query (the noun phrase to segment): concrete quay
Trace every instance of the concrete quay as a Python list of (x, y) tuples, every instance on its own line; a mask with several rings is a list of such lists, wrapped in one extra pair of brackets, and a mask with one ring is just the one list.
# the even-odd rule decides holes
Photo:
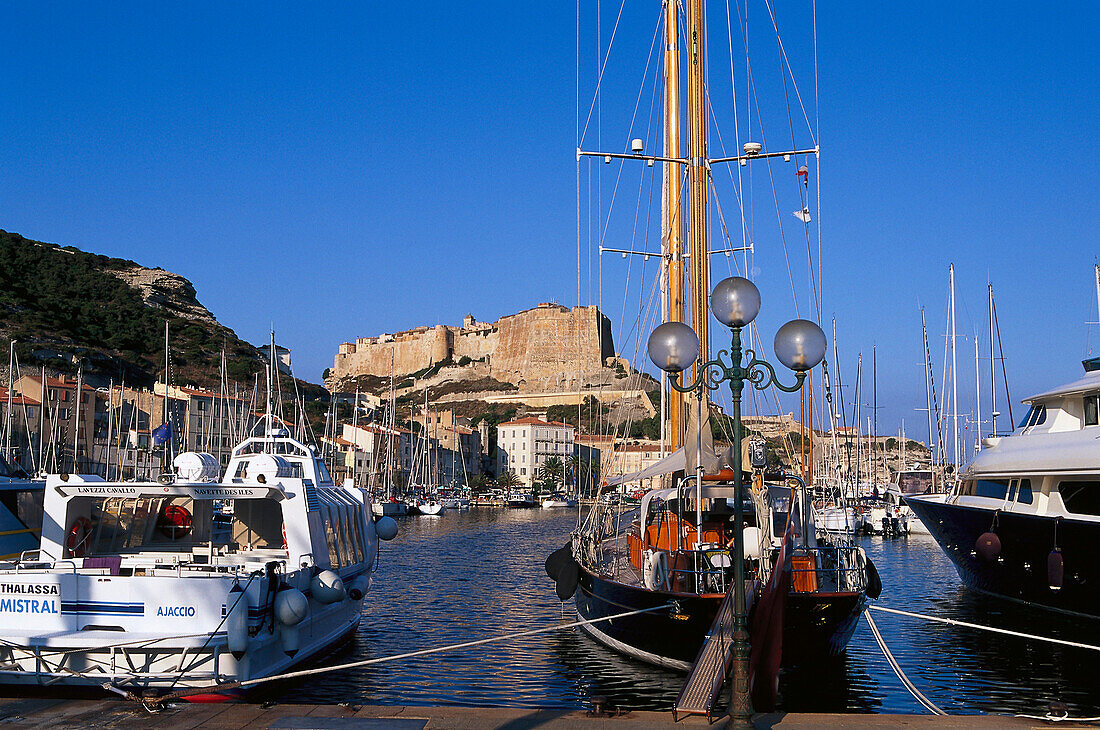
[[(724, 727), (727, 718), (719, 718), (711, 725), (702, 717), (693, 717), (674, 723), (670, 712), (639, 711), (613, 716), (595, 716), (582, 711), (511, 708), (265, 704), (230, 703), (212, 704), (174, 703), (155, 715), (135, 703), (122, 700), (77, 700), (46, 698), (0, 698), (0, 725), (42, 728), (171, 728), (175, 730), (206, 728), (227, 730), (273, 728), (331, 730), (527, 730), (568, 730), (574, 728), (617, 730)], [(951, 716), (868, 714), (797, 714), (776, 713), (755, 715), (754, 724), (759, 730), (825, 728), (864, 730), (876, 728), (1012, 728), (1050, 727), (1050, 723), (1006, 716), (984, 715)], [(1060, 727), (1084, 725), (1062, 722)]]

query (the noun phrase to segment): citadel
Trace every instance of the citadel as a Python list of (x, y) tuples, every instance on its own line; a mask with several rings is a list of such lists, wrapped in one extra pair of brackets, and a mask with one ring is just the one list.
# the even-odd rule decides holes
[(479, 322), (471, 315), (466, 316), (461, 327), (439, 325), (363, 338), (341, 344), (335, 358), (332, 376), (335, 380), (364, 375), (383, 376), (414, 373), (439, 363), (468, 361), (487, 376), (523, 387), (570, 387), (587, 380), (586, 376), (616, 363), (610, 320), (594, 306), (567, 307), (551, 303), (540, 303), (535, 307), (505, 316), (492, 323)]

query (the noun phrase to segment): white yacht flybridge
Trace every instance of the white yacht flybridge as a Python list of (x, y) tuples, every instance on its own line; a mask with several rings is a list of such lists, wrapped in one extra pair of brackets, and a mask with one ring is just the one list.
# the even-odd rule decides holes
[(96, 476), (54, 475), (47, 479), (40, 550), (0, 564), (0, 683), (106, 685), (124, 689), (198, 688), (278, 674), (343, 640), (357, 628), (376, 562), (379, 541), (396, 535), (396, 523), (388, 517), (373, 521), (368, 493), (351, 485), (335, 485), (321, 459), (308, 447), (292, 437), (269, 414), (262, 423), (264, 434), (248, 438), (234, 449), (224, 477), (219, 479), (217, 461), (209, 454), (185, 452), (174, 460), (175, 471), (153, 482), (108, 482)]

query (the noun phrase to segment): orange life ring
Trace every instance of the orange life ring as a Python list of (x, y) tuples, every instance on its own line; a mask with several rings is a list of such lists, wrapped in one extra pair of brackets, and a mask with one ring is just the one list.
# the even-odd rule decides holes
[(67, 538), (66, 545), (71, 557), (82, 558), (86, 555), (88, 545), (92, 532), (92, 523), (90, 519), (83, 517), (75, 519), (69, 530)]
[(158, 517), (157, 527), (160, 532), (167, 537), (174, 540), (182, 539), (191, 533), (193, 521), (191, 513), (185, 508), (179, 505), (170, 504), (165, 506)]

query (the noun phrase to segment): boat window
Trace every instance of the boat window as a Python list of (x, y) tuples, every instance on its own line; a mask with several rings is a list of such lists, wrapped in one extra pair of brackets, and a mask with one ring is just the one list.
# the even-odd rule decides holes
[(897, 483), (902, 494), (907, 495), (917, 495), (927, 493), (931, 491), (933, 479), (931, 471), (909, 471), (897, 473)]
[(330, 562), (330, 566), (335, 569), (340, 567), (340, 561), (337, 548), (336, 535), (333, 520), (332, 510), (327, 508), (324, 511), (324, 517), (323, 519)]
[(93, 530), (85, 550), (91, 555), (108, 555), (143, 550), (190, 549), (194, 544), (211, 540), (213, 511), (212, 503), (177, 497), (147, 497), (127, 498), (114, 497), (105, 499), (81, 498), (72, 500), (69, 513), (88, 514)]
[(1061, 495), (1063, 503), (1068, 511), (1072, 513), (1089, 515), (1100, 516), (1100, 482), (1094, 481), (1064, 481), (1059, 484), (1058, 490)]
[(320, 483), (334, 483), (324, 462), (324, 461), (317, 459), (315, 462), (317, 470), (317, 475)]
[(1023, 420), (1020, 424), (1019, 428), (1026, 428), (1044, 423), (1046, 419), (1046, 407), (1042, 405), (1034, 405), (1029, 411)]
[(243, 479), (247, 477), (247, 473), (248, 461), (244, 460), (239, 463), (237, 470), (234, 475), (234, 478)]
[(347, 565), (355, 562), (353, 551), (349, 538), (349, 528), (347, 522), (347, 517), (346, 510), (342, 508), (336, 508), (335, 512), (339, 515), (337, 524), (341, 561), (342, 565)]
[(238, 549), (257, 548), (280, 548), (284, 545), (283, 534), (283, 513), (279, 503), (268, 499), (238, 499), (232, 501), (232, 542), (236, 544)]
[(1084, 426), (1100, 425), (1100, 396), (1096, 395), (1089, 395), (1084, 398)]
[(1030, 479), (1021, 479), (1019, 485), (1016, 497), (1016, 502), (1024, 504), (1033, 504), (1033, 497)]
[(348, 539), (352, 549), (350, 561), (354, 563), (363, 562), (364, 558), (364, 552), (361, 540), (361, 536), (358, 511), (353, 507), (349, 512), (349, 520), (347, 524)]
[(1008, 490), (1008, 480), (979, 480), (968, 480), (963, 482), (959, 491), (959, 495), (976, 496), (1005, 500)]

